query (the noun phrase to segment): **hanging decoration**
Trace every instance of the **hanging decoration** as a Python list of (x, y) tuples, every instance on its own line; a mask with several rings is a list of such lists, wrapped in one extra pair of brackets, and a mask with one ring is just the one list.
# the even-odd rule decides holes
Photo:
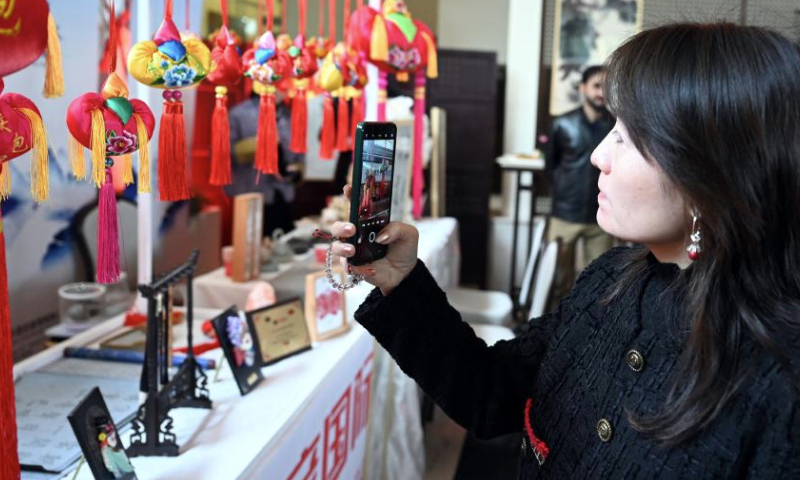
[(325, 61), (331, 54), (332, 46), (332, 39), (335, 35), (335, 0), (328, 0), (329, 22), (329, 30), (330, 38), (323, 38), (325, 0), (320, 0), (320, 32), (315, 42), (315, 52), (320, 68), (316, 75), (315, 87), (323, 96), (323, 121), (320, 142), (319, 158), (328, 160), (333, 158), (336, 145), (336, 135), (335, 114), (333, 94), (339, 90), (326, 88), (324, 75)]
[(348, 30), (348, 36), (353, 45), (372, 63), (380, 69), (378, 100), (378, 120), (383, 121), (386, 117), (386, 87), (388, 74), (394, 74), (399, 81), (408, 81), (410, 73), (415, 75), (414, 104), (415, 127), (412, 183), (413, 217), (419, 219), (422, 215), (422, 196), (424, 179), (423, 175), (422, 154), (424, 130), (423, 125), (425, 109), (425, 93), (426, 77), (435, 79), (438, 75), (437, 48), (433, 34), (423, 22), (413, 19), (403, 0), (385, 0), (380, 11), (367, 6), (361, 7), (353, 13)]
[[(0, 199), (6, 199), (11, 192), (10, 173), (10, 161), (32, 150), (31, 177), (31, 195), (36, 202), (43, 202), (49, 199), (47, 134), (39, 111), (33, 102), (24, 96), (13, 93), (3, 93), (5, 85), (2, 77), (16, 72), (30, 65), (45, 52), (46, 64), (45, 83), (43, 95), (49, 98), (63, 95), (64, 88), (61, 67), (61, 57), (56, 25), (45, 0), (27, 0), (23, 2), (0, 2), (0, 70)], [(0, 216), (0, 460), (0, 479), (20, 479), (13, 371), (12, 338), (5, 246), (1, 213)]]
[[(307, 153), (307, 118), (308, 114), (307, 97), (311, 81), (318, 69), (317, 61), (314, 52), (313, 46), (306, 43), (306, 8), (307, 0), (298, 0), (299, 16), (298, 34), (295, 38), (293, 44), (286, 49), (292, 61), (292, 79), (289, 94), (292, 99), (291, 137), (290, 150), (296, 153)], [(286, 46), (285, 42), (279, 42), (278, 47)], [(281, 12), (285, 19), (285, 12)]]
[[(322, 137), (329, 140), (331, 144), (323, 144), (320, 153), (321, 158), (326, 159), (332, 158), (332, 152), (334, 148), (340, 152), (351, 150), (356, 124), (364, 119), (363, 90), (367, 82), (366, 68), (362, 59), (358, 52), (345, 42), (339, 42), (328, 55), (320, 70), (319, 79), (320, 88), (327, 92)], [(333, 112), (333, 98), (338, 98), (337, 112), (338, 116), (334, 127)], [(344, 7), (344, 18), (349, 20), (350, 0), (345, 0)], [(348, 104), (349, 100), (353, 100), (353, 111), (351, 116)], [(330, 100), (330, 115), (328, 111), (328, 100)], [(330, 150), (325, 149), (326, 145)]]
[[(104, 72), (110, 72), (111, 58), (112, 51), (116, 52), (116, 58), (124, 58), (131, 46), (131, 32), (130, 28), (131, 10), (130, 5), (132, 0), (125, 0), (123, 10), (115, 19), (111, 19), (109, 14), (109, 22), (115, 22), (114, 28), (117, 35), (112, 45), (110, 36), (107, 38), (99, 67), (99, 71)], [(127, 66), (125, 62), (116, 62), (116, 68), (115, 72), (121, 78), (127, 78)], [(104, 2), (105, 9), (108, 13), (111, 7)], [(109, 32), (112, 29), (109, 23)]]
[[(134, 182), (131, 154), (139, 151), (138, 189), (140, 193), (150, 192), (149, 142), (155, 127), (155, 119), (148, 106), (142, 101), (128, 98), (128, 89), (123, 79), (116, 74), (116, 48), (111, 52), (109, 64), (110, 73), (99, 94), (91, 92), (78, 97), (71, 102), (67, 112), (66, 120), (69, 132), (69, 154), (72, 173), (78, 179), (85, 179), (87, 175), (84, 147), (91, 151), (91, 179), (100, 190), (97, 235), (97, 281), (102, 284), (115, 283), (120, 277), (120, 258), (116, 202), (112, 178), (112, 167), (115, 162), (121, 162), (123, 181), (127, 186)], [(109, 42), (113, 45), (116, 41), (116, 22), (110, 21), (109, 26)], [(112, 2), (110, 16), (114, 18), (114, 7)]]
[(254, 167), (257, 171), (263, 174), (275, 175), (279, 173), (278, 154), (278, 140), (275, 91), (278, 83), (291, 76), (292, 62), (287, 52), (278, 47), (272, 32), (274, 17), (274, 5), (273, 0), (267, 0), (267, 21), (266, 30), (256, 41), (253, 47), (245, 52), (242, 58), (244, 75), (252, 80), (254, 92), (259, 95), (259, 119), (257, 131)]
[(215, 90), (216, 102), (212, 117), (211, 164), (210, 184), (217, 186), (229, 185), (231, 180), (230, 128), (228, 119), (227, 96), (228, 89), (240, 81), (243, 73), (242, 62), (237, 49), (235, 40), (228, 27), (228, 0), (220, 0), (220, 5), (223, 24), (214, 40), (214, 47), (211, 51), (211, 70), (207, 78), (212, 83), (216, 85)]
[(158, 179), (160, 199), (164, 201), (176, 201), (190, 198), (187, 171), (188, 158), (186, 140), (186, 133), (181, 90), (197, 84), (207, 76), (211, 68), (211, 53), (201, 40), (194, 36), (181, 35), (172, 19), (173, 0), (166, 0), (165, 18), (151, 41), (143, 41), (134, 45), (128, 55), (128, 70), (137, 81), (150, 87), (163, 89), (163, 109), (159, 131), (158, 160)]

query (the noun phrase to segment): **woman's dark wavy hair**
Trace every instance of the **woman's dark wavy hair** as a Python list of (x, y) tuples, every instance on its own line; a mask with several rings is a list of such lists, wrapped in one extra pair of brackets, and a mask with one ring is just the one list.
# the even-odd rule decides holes
[[(774, 356), (788, 368), (790, 342), (796, 342), (800, 312), (800, 47), (781, 35), (765, 28), (718, 23), (667, 25), (644, 31), (629, 40), (609, 57), (606, 92), (609, 108), (626, 126), (635, 145), (649, 161), (656, 163), (690, 206), (700, 212), (701, 256), (690, 268), (691, 274), (679, 277), (689, 324), (683, 351), (674, 372), (672, 387), (658, 415), (647, 418), (628, 416), (633, 426), (667, 445), (679, 444), (708, 426), (747, 380), (747, 375), (757, 360), (748, 345)], [(642, 254), (634, 255), (611, 298), (623, 291), (644, 268), (646, 260)]]

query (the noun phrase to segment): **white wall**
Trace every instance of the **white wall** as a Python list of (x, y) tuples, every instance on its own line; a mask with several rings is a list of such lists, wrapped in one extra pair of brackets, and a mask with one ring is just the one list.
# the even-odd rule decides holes
[(469, 50), (493, 51), (497, 52), (499, 64), (506, 64), (507, 39), (509, 0), (439, 0), (438, 24), (436, 31), (440, 47)]

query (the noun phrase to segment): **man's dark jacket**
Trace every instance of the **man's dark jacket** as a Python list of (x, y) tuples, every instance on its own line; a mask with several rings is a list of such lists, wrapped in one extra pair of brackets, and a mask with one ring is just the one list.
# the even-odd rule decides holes
[(589, 123), (582, 106), (554, 119), (553, 128), (546, 154), (546, 165), (548, 176), (553, 193), (552, 215), (563, 220), (576, 223), (596, 223), (599, 170), (591, 164), (590, 159), (592, 152), (613, 127), (613, 118), (608, 115), (603, 116), (593, 124)]

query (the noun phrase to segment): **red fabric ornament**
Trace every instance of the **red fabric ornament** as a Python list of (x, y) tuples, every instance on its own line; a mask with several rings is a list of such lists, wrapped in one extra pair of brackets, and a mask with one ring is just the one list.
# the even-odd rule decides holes
[(101, 94), (87, 93), (73, 100), (68, 109), (66, 121), (71, 136), (70, 161), (75, 177), (81, 179), (86, 177), (85, 161), (83, 147), (91, 150), (93, 180), (100, 190), (98, 226), (97, 282), (102, 283), (115, 283), (120, 277), (120, 258), (117, 224), (116, 204), (111, 169), (115, 157), (117, 162), (122, 162), (123, 180), (126, 185), (134, 182), (130, 154), (139, 151), (139, 173), (138, 189), (141, 194), (150, 191), (149, 164), (149, 150), (148, 143), (155, 129), (155, 119), (147, 104), (137, 99), (128, 100), (127, 85), (113, 72), (106, 81)]
[(422, 217), (423, 167), (422, 169), (423, 121), (425, 109), (425, 76), (435, 79), (438, 75), (437, 49), (434, 37), (429, 28), (422, 22), (412, 18), (403, 0), (386, 0), (383, 4), (380, 12), (367, 6), (357, 9), (351, 17), (348, 29), (348, 41), (382, 71), (379, 81), (378, 106), (378, 121), (385, 121), (386, 80), (385, 75), (393, 74), (401, 81), (408, 81), (410, 73), (415, 75), (415, 128), (412, 183), (413, 215), (418, 219)]
[[(135, 99), (129, 100), (127, 84), (114, 72), (116, 68), (116, 50), (112, 50), (109, 65), (110, 73), (100, 94), (89, 92), (73, 100), (68, 108), (66, 121), (70, 134), (70, 161), (73, 175), (80, 180), (86, 177), (84, 147), (91, 151), (92, 179), (100, 190), (98, 213), (97, 263), (96, 274), (98, 283), (115, 283), (120, 277), (120, 258), (116, 205), (111, 168), (115, 161), (121, 162), (123, 181), (126, 185), (133, 183), (133, 171), (130, 154), (139, 151), (139, 165), (138, 192), (143, 193), (150, 192), (149, 142), (155, 127), (155, 119), (149, 108), (144, 102)], [(110, 21), (109, 26), (109, 44), (116, 45), (116, 22)], [(112, 1), (110, 16), (114, 20), (114, 5)]]
[(211, 67), (211, 52), (200, 39), (192, 35), (181, 35), (172, 20), (173, 0), (166, 0), (164, 20), (151, 41), (143, 41), (134, 45), (128, 55), (128, 69), (133, 77), (139, 82), (152, 87), (166, 90), (163, 94), (164, 102), (159, 134), (158, 177), (160, 197), (162, 201), (176, 201), (188, 199), (191, 195), (188, 184), (187, 167), (188, 157), (181, 89), (190, 87), (200, 82), (209, 74)]
[(257, 132), (254, 168), (262, 174), (278, 175), (279, 171), (278, 158), (278, 135), (277, 131), (275, 93), (278, 84), (291, 76), (292, 61), (287, 52), (279, 47), (270, 29), (273, 22), (273, 5), (271, 1), (267, 5), (267, 30), (242, 57), (242, 62), (245, 76), (251, 79), (253, 83), (253, 91), (260, 96), (259, 113), (259, 120)]
[[(13, 73), (31, 64), (47, 49), (45, 88), (43, 94), (48, 97), (63, 95), (63, 77), (61, 73), (60, 50), (54, 21), (50, 15), (47, 2), (43, 0), (30, 0), (23, 2), (0, 2), (0, 9), (0, 76), (0, 198), (6, 198), (10, 192), (10, 176), (9, 161), (33, 149), (31, 172), (31, 193), (36, 201), (45, 201), (49, 196), (48, 179), (47, 137), (40, 114), (33, 102), (21, 95), (10, 93), (2, 94), (4, 87), (3, 76)], [(12, 338), (4, 237), (0, 213), (0, 460), (0, 479), (20, 479), (13, 371)]]
[(211, 71), (206, 79), (217, 86), (215, 90), (216, 104), (212, 115), (211, 170), (209, 184), (217, 186), (229, 185), (232, 181), (231, 174), (230, 131), (227, 103), (227, 90), (241, 80), (243, 69), (235, 41), (228, 28), (228, 9), (227, 0), (220, 0), (223, 24), (214, 41), (214, 47), (211, 52)]
[(24, 1), (0, 1), (0, 49), (3, 53), (0, 62), (0, 77), (13, 73), (26, 67), (36, 60), (45, 52), (46, 68), (43, 95), (48, 98), (63, 96), (64, 90), (60, 42), (58, 38), (56, 23), (50, 13), (48, 3), (44, 0), (26, 0)]

